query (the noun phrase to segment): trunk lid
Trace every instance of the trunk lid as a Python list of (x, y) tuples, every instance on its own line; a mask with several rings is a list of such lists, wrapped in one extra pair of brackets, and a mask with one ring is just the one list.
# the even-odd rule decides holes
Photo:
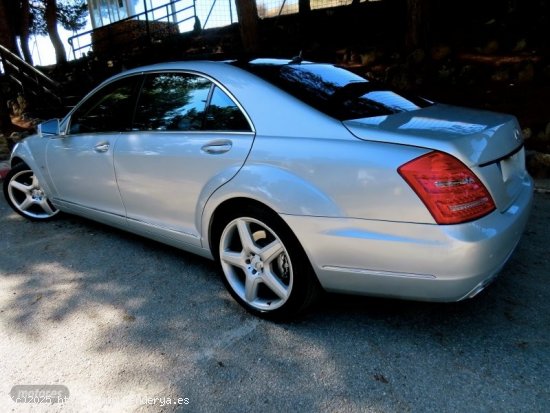
[(350, 120), (343, 122), (350, 132), (360, 139), (421, 147), (448, 153), (456, 157), (473, 170), (490, 192), (498, 209), (504, 212), (517, 197), (529, 179), (525, 167), (525, 160), (522, 134), (515, 116), (440, 104), (436, 104), (425, 108), (384, 116)]

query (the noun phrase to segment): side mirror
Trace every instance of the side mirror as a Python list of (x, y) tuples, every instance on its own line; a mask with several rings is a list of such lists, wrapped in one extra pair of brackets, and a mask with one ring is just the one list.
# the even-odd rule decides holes
[(59, 135), (60, 133), (60, 124), (59, 119), (53, 119), (42, 123), (38, 125), (38, 135), (43, 137), (49, 135)]

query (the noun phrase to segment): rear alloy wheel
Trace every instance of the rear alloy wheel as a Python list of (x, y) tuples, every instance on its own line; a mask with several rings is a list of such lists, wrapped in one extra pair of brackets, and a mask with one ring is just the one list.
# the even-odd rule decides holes
[(285, 224), (276, 214), (257, 208), (252, 208), (245, 212), (229, 214), (218, 233), (217, 241), (214, 245), (218, 246), (218, 260), (222, 269), (224, 282), (230, 293), (241, 305), (254, 314), (273, 319), (285, 319), (293, 317), (311, 304), (319, 288), (308, 260), (299, 242)]
[(60, 211), (51, 204), (33, 171), (26, 164), (18, 164), (8, 172), (3, 184), (4, 195), (9, 204), (17, 213), (30, 220), (42, 221), (52, 219)]

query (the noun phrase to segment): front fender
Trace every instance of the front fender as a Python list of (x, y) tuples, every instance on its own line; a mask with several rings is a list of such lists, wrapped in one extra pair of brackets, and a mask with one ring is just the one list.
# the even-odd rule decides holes
[(45, 161), (45, 157), (47, 142), (47, 138), (43, 138), (36, 135), (32, 135), (17, 143), (13, 149), (10, 159), (10, 167), (14, 167), (18, 163), (22, 161), (34, 172), (47, 196), (50, 197), (55, 194), (54, 188), (50, 184), (48, 177)]

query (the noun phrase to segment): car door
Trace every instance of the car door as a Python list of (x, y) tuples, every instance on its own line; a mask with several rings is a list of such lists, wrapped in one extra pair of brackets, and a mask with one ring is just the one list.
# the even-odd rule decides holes
[(122, 134), (116, 145), (114, 161), (119, 189), (126, 209), (129, 225), (135, 230), (155, 234), (188, 244), (200, 246), (200, 220), (203, 206), (208, 198), (215, 190), (233, 177), (244, 163), (252, 145), (254, 133), (246, 116), (224, 90), (205, 77), (194, 74), (175, 72), (171, 73), (153, 73), (146, 76), (137, 104), (132, 133)]
[(121, 131), (129, 129), (135, 103), (136, 89), (142, 77), (134, 76), (116, 80), (103, 87), (88, 98), (72, 112), (67, 133), (49, 140), (46, 153), (46, 159), (49, 176), (54, 185), (56, 193), (54, 198), (68, 210), (102, 220), (107, 220), (125, 217), (125, 212), (116, 181), (113, 160), (113, 149)]

